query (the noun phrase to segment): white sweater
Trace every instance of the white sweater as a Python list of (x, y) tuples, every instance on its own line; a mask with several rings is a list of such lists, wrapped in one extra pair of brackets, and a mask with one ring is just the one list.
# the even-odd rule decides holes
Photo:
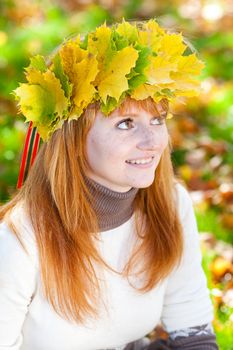
[[(128, 343), (142, 337), (150, 332), (160, 321), (168, 332), (211, 322), (213, 318), (213, 312), (206, 283), (206, 278), (201, 266), (201, 255), (199, 245), (198, 233), (191, 198), (187, 192), (181, 185), (177, 185), (178, 189), (178, 203), (179, 213), (184, 230), (185, 248), (181, 264), (162, 282), (155, 288), (147, 293), (141, 294), (131, 287), (128, 282), (119, 275), (107, 270), (103, 272), (105, 283), (103, 289), (104, 301), (106, 308), (102, 307), (99, 320), (88, 320), (86, 326), (66, 321), (56, 313), (44, 297), (42, 293), (37, 252), (32, 228), (21, 206), (14, 210), (13, 218), (21, 232), (25, 245), (31, 255), (27, 255), (15, 236), (4, 222), (0, 224), (0, 350), (90, 350), (116, 348), (122, 348)], [(100, 233), (101, 240), (98, 245), (105, 259), (112, 267), (120, 270), (129, 255), (129, 250), (132, 245), (132, 241), (135, 236), (134, 219), (134, 214), (128, 221), (116, 228)]]

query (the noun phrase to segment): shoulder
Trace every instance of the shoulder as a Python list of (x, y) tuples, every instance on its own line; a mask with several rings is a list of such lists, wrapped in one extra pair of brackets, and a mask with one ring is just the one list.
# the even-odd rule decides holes
[(175, 186), (176, 204), (178, 215), (182, 229), (184, 238), (185, 246), (187, 249), (186, 244), (193, 245), (191, 244), (198, 246), (199, 244), (199, 236), (197, 222), (195, 213), (192, 199), (190, 194), (188, 190), (181, 183), (177, 182), (176, 181)]
[[(27, 309), (25, 305), (29, 304), (32, 296), (36, 288), (39, 269), (38, 268), (37, 258), (35, 246), (33, 242), (32, 236), (25, 223), (22, 225), (24, 218), (23, 211), (15, 208), (8, 216), (5, 220), (0, 223), (0, 282), (1, 286), (0, 291), (0, 309), (3, 304), (6, 310), (13, 310), (14, 307), (17, 316), (17, 309), (21, 312)], [(17, 229), (17, 235), (11, 227), (10, 221), (14, 217), (14, 224)]]
[(179, 182), (176, 181), (174, 185), (175, 195), (175, 201), (179, 216), (181, 221), (185, 219), (190, 212), (190, 211), (193, 212), (193, 204), (189, 191), (186, 189), (184, 185)]
[[(15, 206), (9, 214), (6, 219), (0, 222), (0, 254), (1, 256), (0, 260), (4, 261), (19, 259), (21, 261), (33, 263), (33, 265), (37, 265), (37, 252), (34, 231), (31, 224), (28, 216), (25, 209), (24, 205), (21, 203)], [(12, 224), (17, 231), (17, 235), (12, 228)]]

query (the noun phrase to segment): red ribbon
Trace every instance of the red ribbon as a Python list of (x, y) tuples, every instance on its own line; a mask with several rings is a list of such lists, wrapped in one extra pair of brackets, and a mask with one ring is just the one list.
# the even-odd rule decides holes
[(27, 176), (28, 172), (30, 168), (33, 164), (38, 151), (40, 139), (40, 137), (38, 133), (30, 121), (27, 133), (24, 147), (21, 162), (19, 174), (18, 179), (17, 186), (18, 190), (23, 184)]

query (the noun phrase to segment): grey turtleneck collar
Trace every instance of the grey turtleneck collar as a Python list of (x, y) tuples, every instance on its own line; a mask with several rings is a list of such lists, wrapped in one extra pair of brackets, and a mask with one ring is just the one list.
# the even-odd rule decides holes
[(100, 231), (106, 231), (112, 229), (121, 225), (131, 218), (134, 210), (133, 205), (134, 199), (139, 189), (132, 187), (129, 191), (125, 192), (117, 192), (110, 189), (96, 182), (88, 177), (84, 176), (85, 181), (93, 197), (94, 202), (92, 204), (96, 212), (100, 229)]

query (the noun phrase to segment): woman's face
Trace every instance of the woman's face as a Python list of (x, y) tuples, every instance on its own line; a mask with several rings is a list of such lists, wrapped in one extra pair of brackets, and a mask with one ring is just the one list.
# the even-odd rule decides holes
[(165, 119), (166, 113), (159, 104), (158, 107), (158, 113), (155, 115), (140, 109), (136, 106), (132, 107), (125, 114), (120, 114), (119, 110), (115, 110), (110, 116), (106, 116), (99, 111), (94, 122), (88, 133), (86, 146), (87, 148), (87, 158), (90, 169), (86, 175), (95, 181), (114, 191), (121, 192), (128, 192), (132, 187), (139, 188), (145, 188), (151, 185), (154, 179), (156, 169), (162, 154), (168, 143), (168, 134)]

